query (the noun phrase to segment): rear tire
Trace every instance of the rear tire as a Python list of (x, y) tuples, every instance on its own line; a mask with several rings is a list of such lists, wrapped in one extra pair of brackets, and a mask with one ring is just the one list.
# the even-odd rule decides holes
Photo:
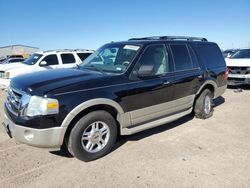
[(112, 115), (105, 111), (93, 111), (81, 118), (75, 125), (71, 131), (68, 142), (68, 149), (74, 156), (80, 160), (85, 161), (89, 161), (97, 159), (105, 155), (110, 152), (116, 141), (117, 135), (117, 125)]
[(194, 107), (194, 111), (195, 117), (201, 119), (205, 119), (210, 118), (213, 114), (213, 96), (212, 92), (208, 89), (205, 89), (199, 96), (196, 100), (195, 103)]

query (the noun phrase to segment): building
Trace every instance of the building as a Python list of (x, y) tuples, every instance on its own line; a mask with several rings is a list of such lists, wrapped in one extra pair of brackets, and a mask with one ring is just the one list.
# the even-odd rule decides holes
[(38, 51), (39, 48), (30, 46), (22, 45), (9, 45), (11, 46), (6, 46), (0, 47), (0, 58), (3, 57), (5, 57), (9, 55), (24, 55), (22, 56), (27, 57), (31, 54), (37, 51)]

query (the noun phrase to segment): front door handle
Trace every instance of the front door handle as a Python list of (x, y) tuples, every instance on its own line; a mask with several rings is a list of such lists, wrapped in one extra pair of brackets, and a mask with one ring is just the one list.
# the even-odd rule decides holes
[(169, 85), (171, 83), (169, 81), (165, 81), (164, 80), (163, 85)]
[(204, 77), (201, 75), (199, 75), (198, 78), (201, 79)]

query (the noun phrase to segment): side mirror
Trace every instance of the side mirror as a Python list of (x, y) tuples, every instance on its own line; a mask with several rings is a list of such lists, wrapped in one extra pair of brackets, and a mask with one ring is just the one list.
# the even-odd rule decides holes
[(47, 64), (47, 62), (45, 61), (41, 61), (40, 64), (40, 66), (46, 66)]
[(148, 77), (153, 76), (153, 70), (154, 66), (152, 65), (141, 65), (137, 73), (137, 76), (140, 78)]

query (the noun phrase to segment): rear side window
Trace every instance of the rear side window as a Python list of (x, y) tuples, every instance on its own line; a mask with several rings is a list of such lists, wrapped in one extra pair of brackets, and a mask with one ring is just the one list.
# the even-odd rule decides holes
[(209, 68), (224, 67), (226, 66), (225, 61), (223, 57), (222, 53), (217, 45), (213, 43), (198, 43), (193, 45), (196, 51), (198, 56), (200, 57), (202, 61), (208, 69)]
[(93, 53), (77, 53), (77, 54), (82, 61), (86, 59), (88, 56), (92, 54)]
[(68, 64), (75, 63), (76, 62), (73, 54), (69, 53), (64, 53), (66, 54), (61, 54), (62, 63), (64, 64)]
[(10, 63), (19, 62), (21, 62), (25, 59), (13, 59), (9, 60)]
[(196, 69), (194, 68), (199, 68), (200, 66), (198, 62), (197, 56), (196, 55), (193, 49), (189, 46), (188, 45), (189, 52), (192, 60), (193, 68)]
[(193, 69), (192, 61), (191, 61), (189, 53), (186, 45), (184, 44), (171, 44), (170, 47), (172, 52), (175, 65), (175, 71), (180, 71), (184, 70)]
[(11, 58), (23, 58), (23, 56), (21, 55), (11, 55), (7, 57)]
[(58, 61), (57, 55), (49, 55), (45, 57), (42, 61), (46, 61), (47, 62), (46, 66), (54, 65), (58, 65), (59, 64)]
[(233, 54), (231, 58), (250, 58), (250, 49), (243, 49), (241, 50), (240, 50), (234, 54)]

